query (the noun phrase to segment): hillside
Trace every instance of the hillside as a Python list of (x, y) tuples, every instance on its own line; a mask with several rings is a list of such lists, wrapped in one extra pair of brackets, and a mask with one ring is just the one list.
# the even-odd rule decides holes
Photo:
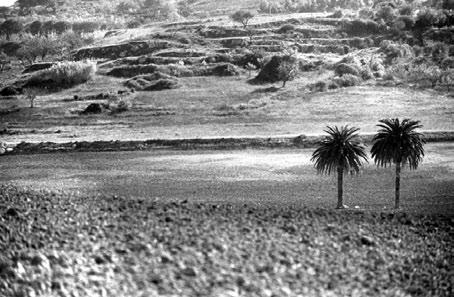
[[(347, 11), (341, 16), (322, 12), (305, 13), (257, 14), (245, 29), (225, 15), (201, 19), (153, 22), (133, 28), (103, 29), (68, 38), (88, 38), (91, 42), (87, 46), (70, 51), (59, 59), (77, 61), (71, 65), (96, 64), (96, 71), (82, 83), (35, 94), (34, 108), (29, 108), (25, 93), (29, 87), (35, 92), (44, 84), (49, 88), (51, 81), (38, 79), (48, 68), (60, 65), (53, 62), (30, 66), (25, 69), (19, 66), (1, 74), (5, 93), (13, 92), (0, 100), (2, 118), (0, 129), (3, 140), (11, 144), (23, 141), (135, 140), (158, 138), (179, 138), (320, 134), (326, 125), (356, 125), (365, 133), (373, 133), (378, 120), (389, 117), (407, 117), (421, 119), (426, 130), (435, 131), (454, 130), (452, 95), (452, 52), (444, 42), (451, 37), (449, 23), (444, 27), (429, 29), (424, 36), (426, 46), (410, 45), (402, 42), (397, 38), (413, 38), (411, 28), (405, 29), (405, 36), (396, 36), (392, 28), (371, 20), (355, 18), (352, 12)], [(298, 74), (282, 87), (283, 80), (276, 75), (280, 61), (276, 56), (290, 56)], [(192, 5), (203, 10), (235, 8), (235, 1), (225, 2), (223, 6), (214, 5), (209, 1), (198, 1)], [(253, 2), (237, 1), (249, 6)]]

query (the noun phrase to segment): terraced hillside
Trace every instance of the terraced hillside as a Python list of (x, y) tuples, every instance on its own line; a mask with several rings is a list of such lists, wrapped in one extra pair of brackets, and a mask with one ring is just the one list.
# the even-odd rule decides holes
[[(282, 15), (257, 15), (246, 30), (235, 24), (225, 15), (201, 20), (149, 24), (139, 28), (112, 30), (98, 36), (93, 46), (76, 50), (72, 54), (72, 60), (96, 60), (97, 70), (94, 80), (72, 88), (38, 96), (33, 109), (27, 108), (28, 102), (22, 97), (5, 97), (0, 101), (2, 117), (1, 125), (2, 135), (6, 142), (15, 143), (22, 141), (51, 141), (135, 139), (290, 134), (319, 134), (327, 124), (354, 124), (366, 132), (374, 132), (377, 120), (387, 117), (408, 117), (420, 119), (428, 130), (453, 130), (454, 126), (452, 96), (444, 89), (417, 89), (397, 79), (386, 79), (386, 70), (401, 60), (393, 60), (395, 55), (383, 41), (390, 37), (385, 34), (356, 31), (352, 29), (355, 23), (347, 18), (332, 18), (323, 13), (311, 14)], [(253, 79), (273, 55), (281, 55), (287, 53), (297, 58), (300, 75), (283, 89), (280, 82), (256, 84)], [(346, 81), (339, 72), (346, 66), (358, 77), (359, 81)], [(34, 74), (34, 70), (53, 65), (49, 63), (41, 67), (28, 69), (19, 82)]]

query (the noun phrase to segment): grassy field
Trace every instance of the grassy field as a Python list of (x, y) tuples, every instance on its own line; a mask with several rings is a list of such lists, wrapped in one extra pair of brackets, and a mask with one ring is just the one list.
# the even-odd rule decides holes
[(78, 115), (90, 103), (108, 102), (108, 100), (72, 101), (74, 95), (82, 96), (102, 93), (120, 83), (120, 79), (99, 77), (93, 81), (58, 94), (37, 98), (34, 110), (27, 107), (28, 102), (24, 99), (1, 100), (0, 105), (5, 109), (13, 109), (19, 107), (18, 111), (2, 115), (0, 130), (5, 129), (13, 133), (4, 133), (3, 140), (14, 144), (23, 141), (50, 141), (63, 142), (79, 140), (151, 139), (156, 138), (191, 138), (198, 137), (300, 134), (321, 134), (326, 125), (337, 125), (350, 124), (361, 128), (363, 133), (372, 133), (376, 131), (375, 125), (380, 119), (388, 117), (407, 117), (421, 120), (425, 130), (454, 130), (454, 106), (452, 97), (433, 91), (411, 90), (404, 88), (397, 88), (370, 86), (362, 86), (321, 93), (310, 93), (303, 89), (305, 85), (330, 74), (324, 73), (308, 73), (297, 81), (289, 83), (287, 88), (269, 92), (268, 88), (273, 85), (255, 86), (246, 83), (246, 76), (228, 78), (214, 77), (198, 77), (181, 79), (182, 88), (157, 92), (138, 92), (128, 98), (132, 105), (130, 110), (120, 114)]
[[(89, 195), (95, 193), (136, 198), (157, 199), (164, 201), (185, 200), (205, 202), (291, 205), (334, 208), (336, 200), (336, 176), (318, 176), (310, 160), (313, 149), (297, 150), (198, 151), (111, 152), (103, 153), (76, 153), (4, 156), (0, 160), (0, 183), (10, 183), (35, 189), (44, 189), (77, 193), (81, 195)], [(402, 179), (402, 201), (405, 211), (414, 213), (454, 215), (453, 195), (454, 191), (454, 181), (452, 173), (454, 169), (453, 145), (449, 143), (427, 145), (425, 158), (420, 168), (414, 172), (404, 168)], [(372, 164), (368, 164), (359, 176), (345, 177), (345, 202), (351, 207), (357, 206), (363, 209), (378, 211), (390, 209), (393, 205), (394, 189), (394, 168), (378, 169)]]

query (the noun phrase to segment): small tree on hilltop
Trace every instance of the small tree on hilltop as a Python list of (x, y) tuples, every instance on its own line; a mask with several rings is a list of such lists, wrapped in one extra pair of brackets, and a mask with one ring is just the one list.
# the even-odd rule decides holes
[(395, 189), (395, 207), (397, 210), (400, 206), (400, 184), (401, 166), (405, 164), (409, 165), (410, 169), (416, 169), (424, 156), (424, 150), (423, 146), (425, 142), (423, 135), (415, 130), (423, 127), (420, 122), (408, 119), (401, 120), (397, 119), (389, 119), (379, 120), (380, 124), (377, 125), (380, 129), (374, 137), (371, 152), (372, 157), (378, 166), (386, 167), (389, 164), (396, 164)]
[(357, 132), (359, 128), (345, 126), (340, 128), (328, 126), (325, 132), (328, 133), (328, 137), (320, 143), (319, 147), (314, 152), (312, 156), (311, 161), (315, 163), (315, 167), (319, 173), (332, 174), (330, 173), (337, 170), (338, 178), (338, 197), (337, 208), (340, 209), (346, 208), (343, 202), (343, 176), (345, 172), (349, 172), (352, 174), (359, 173), (363, 160), (367, 162), (367, 157), (364, 146), (360, 143)]
[(252, 31), (248, 28), (249, 22), (255, 17), (255, 13), (251, 12), (252, 11), (240, 10), (231, 15), (230, 17), (232, 21), (239, 23), (243, 26), (243, 29), (247, 31), (250, 39), (252, 42), (252, 38), (253, 36)]

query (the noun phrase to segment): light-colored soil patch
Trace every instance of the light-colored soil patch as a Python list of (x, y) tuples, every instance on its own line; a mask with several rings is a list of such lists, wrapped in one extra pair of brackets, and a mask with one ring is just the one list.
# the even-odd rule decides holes
[[(3, 173), (0, 178), (0, 183), (8, 182), (37, 189), (68, 190), (83, 194), (96, 193), (133, 197), (151, 198), (166, 201), (176, 199), (187, 199), (198, 201), (228, 201), (232, 203), (294, 203), (313, 206), (334, 207), (336, 196), (336, 178), (332, 176), (318, 176), (310, 161), (312, 149), (301, 150), (281, 150), (213, 151), (171, 152), (165, 151), (143, 152), (77, 153), (7, 156), (1, 157), (0, 169)], [(402, 177), (402, 200), (406, 211), (429, 213), (445, 213), (454, 214), (453, 194), (454, 190), (454, 146), (448, 143), (426, 145), (426, 157), (418, 171), (410, 171), (405, 167)], [(392, 207), (394, 192), (394, 168), (378, 169), (372, 164), (367, 164), (359, 176), (345, 178), (345, 199), (350, 206), (358, 206), (365, 209), (379, 210)]]
[(104, 101), (67, 101), (76, 95), (94, 94), (124, 89), (118, 79), (99, 77), (93, 82), (58, 94), (38, 98), (35, 103), (37, 107), (33, 109), (28, 108), (26, 100), (1, 100), (0, 105), (3, 108), (21, 107), (21, 111), (2, 115), (0, 122), (0, 128), (17, 133), (1, 135), (3, 140), (9, 143), (51, 141), (55, 142), (109, 140), (131, 140), (210, 137), (321, 134), (327, 125), (342, 125), (349, 124), (359, 127), (363, 133), (372, 133), (376, 131), (376, 123), (381, 119), (391, 117), (419, 119), (424, 126), (424, 130), (454, 130), (454, 98), (434, 91), (425, 91), (391, 87), (361, 86), (320, 93), (311, 93), (304, 89), (304, 85), (328, 77), (330, 72), (312, 72), (306, 74), (283, 89), (278, 88), (273, 91), (266, 90), (273, 85), (257, 86), (246, 83), (247, 76), (235, 77), (198, 77), (181, 79), (182, 88), (155, 92), (139, 92), (126, 97), (133, 104), (130, 110), (122, 114), (79, 115), (78, 113), (91, 103)]

